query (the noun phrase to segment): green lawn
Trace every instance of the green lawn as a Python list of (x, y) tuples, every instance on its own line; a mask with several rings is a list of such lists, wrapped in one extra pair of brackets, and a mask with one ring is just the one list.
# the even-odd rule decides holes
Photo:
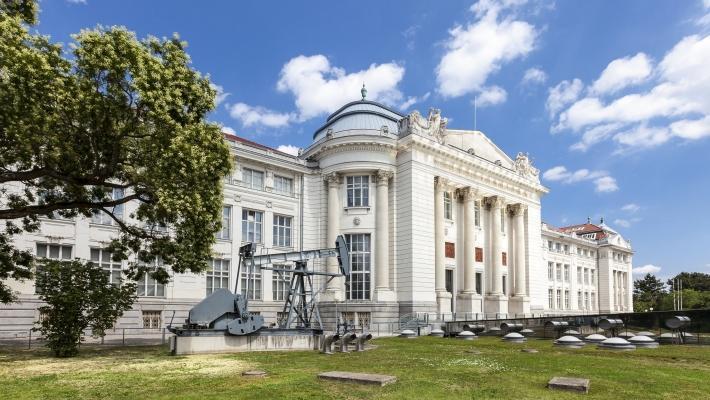
[[(54, 359), (44, 350), (0, 349), (0, 399), (107, 398), (137, 399), (142, 398), (187, 399), (221, 398), (240, 399), (319, 399), (323, 398), (382, 399), (456, 398), (551, 399), (578, 398), (583, 395), (547, 390), (544, 385), (553, 376), (583, 377), (591, 379), (590, 399), (710, 399), (710, 346), (667, 346), (630, 352), (614, 352), (598, 350), (593, 346), (578, 350), (561, 350), (553, 347), (550, 340), (532, 340), (523, 346), (503, 343), (497, 338), (484, 338), (471, 342), (449, 339), (424, 337), (411, 340), (396, 338), (380, 339), (373, 342), (378, 348), (362, 353), (323, 355), (313, 352), (272, 352), (170, 357), (165, 347), (82, 347), (81, 356), (73, 359)], [(320, 381), (316, 376), (319, 371), (339, 370), (389, 374), (399, 377), (397, 383), (384, 387), (376, 387)], [(248, 369), (261, 369), (270, 373), (268, 378), (243, 378), (239, 373)], [(521, 353), (523, 347), (539, 349), (537, 354)], [(479, 350), (479, 354), (470, 353), (471, 349)]]

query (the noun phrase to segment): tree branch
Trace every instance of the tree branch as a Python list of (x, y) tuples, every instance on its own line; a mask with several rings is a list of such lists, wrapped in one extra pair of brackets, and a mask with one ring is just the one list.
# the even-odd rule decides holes
[(57, 210), (70, 209), (93, 209), (111, 207), (126, 203), (132, 200), (138, 200), (144, 202), (150, 202), (150, 200), (141, 197), (140, 194), (133, 194), (116, 200), (101, 202), (77, 201), (59, 202), (41, 205), (34, 205), (22, 207), (14, 209), (0, 209), (0, 220), (5, 219), (13, 219), (22, 218), (30, 215), (47, 214)]

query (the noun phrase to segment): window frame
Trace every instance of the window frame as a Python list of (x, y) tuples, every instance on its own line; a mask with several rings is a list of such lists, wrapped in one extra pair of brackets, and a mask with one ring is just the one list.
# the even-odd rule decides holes
[(273, 214), (272, 235), (272, 246), (275, 247), (292, 248), (293, 236), (293, 217), (291, 216), (279, 214)]
[[(273, 185), (274, 193), (292, 196), (294, 193), (294, 179), (286, 176), (274, 174), (274, 181)], [(283, 187), (285, 182), (288, 182), (288, 190), (284, 190)]]
[[(346, 278), (347, 285), (346, 286), (346, 300), (350, 301), (355, 300), (371, 300), (372, 284), (372, 250), (371, 235), (368, 233), (354, 233), (344, 235), (349, 251), (350, 262), (351, 268), (350, 273)], [(356, 288), (356, 284), (361, 284), (360, 288)]]
[(228, 241), (231, 240), (231, 232), (232, 222), (231, 224), (232, 216), (232, 205), (223, 205), (222, 210), (221, 220), (222, 226), (220, 230), (215, 235), (217, 240), (224, 240)]
[[(229, 289), (229, 283), (231, 264), (231, 260), (227, 258), (212, 258), (209, 262), (210, 267), (205, 274), (205, 281), (206, 285), (205, 290), (207, 296), (208, 296), (218, 289)], [(217, 264), (219, 264), (219, 269), (216, 269)], [(214, 284), (218, 282), (218, 286)]]
[[(243, 186), (251, 189), (263, 191), (265, 182), (265, 171), (247, 167), (242, 167), (242, 182)], [(254, 183), (254, 176), (256, 175), (260, 176), (261, 181), (260, 186), (256, 187)], [(248, 181), (245, 177), (249, 176)]]
[[(112, 253), (103, 248), (97, 247), (90, 247), (90, 259), (89, 261), (101, 267), (103, 271), (107, 274), (110, 284), (117, 286), (121, 286), (123, 278), (122, 274), (123, 270), (123, 263), (113, 261), (112, 257)], [(98, 252), (98, 258), (94, 259), (95, 252)], [(107, 256), (108, 261), (105, 261)]]
[[(242, 211), (242, 228), (241, 241), (244, 243), (263, 243), (263, 231), (264, 217), (265, 213), (262, 211), (253, 209), (243, 208)], [(249, 220), (251, 212), (253, 215), (253, 220)], [(249, 240), (250, 232), (254, 240)], [(257, 215), (260, 217), (257, 221)]]
[(370, 198), (369, 193), (370, 179), (370, 175), (350, 175), (346, 177), (346, 206), (349, 208), (366, 207), (370, 207)]

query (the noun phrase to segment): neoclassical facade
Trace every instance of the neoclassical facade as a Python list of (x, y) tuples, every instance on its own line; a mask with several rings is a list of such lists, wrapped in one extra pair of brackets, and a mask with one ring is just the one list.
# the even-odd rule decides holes
[[(438, 110), (432, 109), (425, 118), (416, 111), (406, 115), (365, 99), (346, 104), (330, 116), (314, 134), (312, 144), (295, 157), (233, 135), (226, 135), (237, 167), (224, 181), (223, 229), (217, 235), (211, 270), (202, 275), (178, 274), (165, 286), (145, 277), (140, 286), (135, 308), (118, 322), (119, 327), (154, 327), (182, 321), (190, 307), (218, 287), (243, 290), (248, 275), (236, 276), (239, 247), (246, 242), (257, 242), (260, 253), (331, 247), (338, 235), (344, 235), (351, 251), (351, 276), (316, 282), (321, 314), (328, 329), (340, 318), (365, 327), (375, 322), (392, 322), (405, 315), (420, 312), (481, 318), (508, 315), (631, 310), (631, 246), (605, 224), (593, 240), (573, 232), (550, 228), (541, 222), (541, 199), (549, 190), (540, 184), (538, 172), (523, 152), (511, 159), (480, 131), (451, 130)], [(17, 237), (17, 245), (50, 258), (80, 258), (99, 262), (115, 280), (120, 279), (121, 264), (115, 266), (103, 249), (118, 229), (99, 214), (91, 219), (43, 219), (42, 231)], [(269, 323), (280, 318), (289, 278), (264, 269), (251, 275), (250, 310), (261, 312)], [(38, 317), (33, 281), (12, 283), (22, 302), (0, 308), (0, 331), (29, 328)], [(550, 280), (549, 264), (573, 271), (596, 270), (592, 284), (565, 287), (566, 280)], [(594, 258), (562, 259), (575, 255), (555, 251), (550, 242), (594, 250)], [(590, 307), (565, 306), (565, 291), (571, 292), (567, 301), (573, 304), (579, 289), (589, 295)], [(314, 262), (313, 268), (337, 272), (337, 261)], [(561, 290), (562, 301), (550, 301)], [(621, 253), (622, 262), (607, 256)], [(131, 205), (127, 203), (124, 215), (129, 218)], [(607, 243), (617, 237), (623, 242)]]

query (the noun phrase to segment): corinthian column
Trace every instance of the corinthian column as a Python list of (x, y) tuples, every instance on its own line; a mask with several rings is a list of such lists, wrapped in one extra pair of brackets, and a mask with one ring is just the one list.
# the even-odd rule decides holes
[(475, 294), (475, 244), (476, 238), (475, 215), (475, 210), (476, 190), (470, 187), (461, 190), (464, 203), (464, 294)]
[(514, 256), (515, 268), (515, 280), (514, 295), (517, 296), (522, 297), (526, 295), (526, 286), (525, 250), (524, 217), (527, 206), (523, 204), (516, 204), (511, 207), (511, 210), (514, 214), (514, 246), (515, 252)]
[(389, 287), (389, 215), (388, 188), (389, 180), (393, 175), (392, 171), (378, 170), (376, 176), (377, 181), (376, 188), (376, 206), (375, 210), (376, 222), (376, 236), (377, 240), (375, 244), (376, 260), (376, 278), (375, 295), (376, 301), (394, 301), (394, 296)]
[[(340, 174), (336, 173), (332, 173), (324, 176), (324, 180), (328, 183), (328, 198), (327, 247), (333, 247), (340, 232), (340, 211), (341, 205), (339, 197), (340, 185), (342, 180)], [(334, 278), (329, 281), (326, 290), (326, 298), (330, 300), (343, 300), (341, 288), (341, 278)], [(339, 266), (336, 258), (330, 256), (327, 260), (326, 268), (327, 272), (335, 274), (339, 273)]]
[(435, 289), (439, 313), (451, 311), (450, 296), (446, 291), (445, 280), (445, 257), (444, 212), (444, 198), (443, 193), (448, 184), (447, 180), (438, 176), (435, 180), (435, 238)]
[(492, 269), (491, 280), (492, 278), (490, 295), (502, 295), (502, 274), (501, 231), (501, 221), (504, 203), (502, 198), (498, 196), (494, 196), (487, 199), (488, 204), (491, 210), (491, 230), (490, 234), (491, 242), (491, 254), (490, 258), (492, 261), (491, 265)]

